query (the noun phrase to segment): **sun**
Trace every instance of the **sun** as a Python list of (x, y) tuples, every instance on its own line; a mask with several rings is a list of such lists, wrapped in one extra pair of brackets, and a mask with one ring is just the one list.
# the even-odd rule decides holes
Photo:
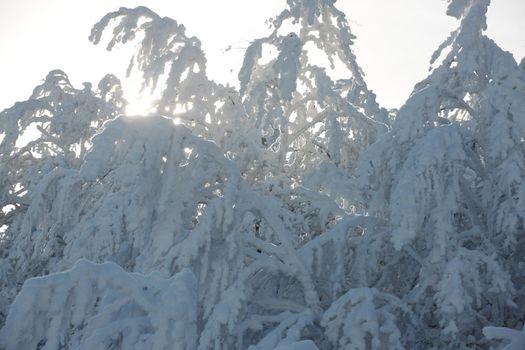
[(140, 96), (128, 100), (128, 102), (125, 108), (125, 114), (130, 117), (135, 116), (140, 116), (145, 117), (149, 116), (155, 112), (152, 101), (151, 96)]
[(138, 72), (132, 72), (127, 78), (123, 80), (122, 84), (124, 92), (124, 97), (127, 101), (127, 104), (125, 108), (125, 115), (132, 117), (145, 117), (150, 116), (155, 113), (156, 110), (154, 106), (156, 101), (160, 96), (159, 91), (153, 91), (148, 87), (143, 88), (143, 79)]

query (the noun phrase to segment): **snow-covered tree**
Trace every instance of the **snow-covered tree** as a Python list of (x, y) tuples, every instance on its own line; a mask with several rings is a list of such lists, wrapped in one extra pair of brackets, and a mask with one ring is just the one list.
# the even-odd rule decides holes
[[(475, 345), (482, 338), (481, 327), (491, 323), (514, 326), (523, 313), (520, 306), (522, 292), (515, 294), (521, 278), (514, 270), (518, 262), (507, 260), (513, 253), (501, 254), (501, 245), (505, 240), (512, 241), (520, 230), (519, 190), (523, 177), (523, 146), (522, 142), (523, 100), (516, 63), (510, 54), (503, 51), (481, 32), (486, 28), (486, 12), (490, 1), (474, 0), (470, 1), (450, 1), (447, 13), (461, 20), (460, 27), (441, 45), (432, 58), (433, 63), (443, 53), (442, 63), (434, 69), (428, 78), (417, 84), (413, 93), (398, 113), (391, 130), (365, 151), (356, 172), (360, 190), (360, 202), (369, 214), (386, 219), (392, 227), (390, 239), (404, 265), (395, 292), (403, 296), (419, 319), (419, 332), (441, 332), (440, 337), (427, 343), (413, 344), (417, 348), (429, 346), (462, 348)], [(502, 230), (502, 224), (512, 226), (512, 230)]]
[[(318, 0), (313, 1), (289, 0), (285, 9), (272, 22), (273, 31), (269, 36), (253, 41), (246, 51), (244, 62), (239, 74), (240, 91), (248, 118), (252, 119), (260, 133), (260, 144), (269, 151), (265, 156), (265, 165), (269, 172), (277, 176), (284, 173), (300, 181), (305, 173), (312, 170), (323, 161), (334, 163), (346, 169), (352, 169), (360, 152), (375, 139), (376, 135), (387, 129), (384, 123), (388, 123), (388, 112), (377, 105), (374, 94), (368, 89), (351, 48), (354, 38), (346, 22), (345, 15), (334, 6), (334, 1)], [(344, 75), (347, 79), (333, 82), (337, 74)]]
[(0, 204), (12, 214), (3, 215), (0, 225), (9, 225), (9, 218), (19, 209), (28, 205), (31, 200), (28, 194), (43, 176), (57, 166), (61, 166), (77, 168), (90, 145), (90, 139), (101, 126), (104, 121), (117, 115), (124, 105), (120, 83), (113, 75), (107, 75), (100, 83), (97, 91), (92, 91), (90, 83), (86, 83), (83, 90), (75, 89), (64, 72), (57, 70), (50, 72), (43, 83), (35, 88), (29, 100), (17, 103), (0, 114), (0, 132), (2, 136), (0, 147), (2, 186)]
[(30, 99), (0, 113), (0, 162), (2, 213), (0, 240), (0, 349), (280, 349), (409, 349), (522, 348), (525, 308), (524, 247), (525, 149), (525, 68), (483, 34), (490, 0), (449, 0), (448, 13), (461, 23), (432, 56), (432, 69), (395, 116), (380, 107), (366, 84), (350, 47), (354, 38), (334, 0), (287, 0), (286, 9), (271, 21), (271, 35), (251, 42), (239, 73), (240, 91), (213, 82), (206, 76), (206, 59), (199, 40), (186, 35), (184, 26), (142, 7), (109, 13), (93, 28), (90, 40), (99, 44), (109, 30), (108, 49), (133, 41), (139, 44), (128, 69), (143, 74), (144, 90), (158, 97), (148, 118), (117, 116), (126, 104), (117, 77), (106, 76), (95, 91), (74, 89), (63, 71), (53, 71)]
[(185, 26), (170, 18), (162, 17), (145, 7), (138, 7), (133, 9), (122, 8), (103, 17), (92, 29), (90, 39), (94, 44), (100, 44), (105, 32), (112, 32), (107, 47), (111, 51), (116, 45), (139, 41), (136, 52), (131, 58), (127, 72), (128, 76), (135, 70), (143, 76), (142, 93), (149, 93), (159, 98), (152, 104), (152, 113), (168, 116), (192, 129), (195, 134), (217, 142), (221, 147), (226, 147), (231, 140), (233, 128), (237, 126), (239, 116), (241, 112), (238, 94), (235, 89), (218, 84), (208, 79), (206, 71), (206, 59), (199, 39), (187, 36)]
[[(145, 273), (156, 271), (168, 277), (186, 267), (194, 271), (197, 281), (199, 344), (201, 349), (240, 346), (257, 338), (245, 338), (244, 332), (234, 333), (234, 328), (245, 327), (245, 332), (253, 332), (251, 327), (239, 325), (247, 317), (253, 318), (255, 311), (248, 312), (248, 305), (255, 303), (258, 311), (264, 314), (276, 310), (315, 307), (318, 302), (314, 284), (298, 256), (286, 209), (275, 199), (252, 192), (243, 181), (234, 163), (226, 158), (214, 144), (194, 136), (184, 127), (175, 125), (171, 119), (155, 117), (141, 119), (121, 117), (107, 124), (104, 130), (93, 139), (93, 145), (79, 171), (59, 168), (50, 173), (41, 183), (26, 214), (16, 225), (20, 233), (3, 262), (11, 265), (16, 274), (5, 276), (15, 287), (27, 278), (65, 269), (84, 257), (96, 262), (112, 261), (129, 270)], [(288, 295), (262, 298), (256, 292), (267, 279), (281, 281), (289, 279), (298, 283), (293, 299), (287, 302)]]
[(0, 144), (0, 204), (2, 208), (0, 215), (0, 225), (2, 229), (0, 236), (1, 285), (0, 300), (0, 320), (5, 314), (6, 300), (11, 299), (16, 290), (6, 287), (19, 272), (3, 259), (8, 255), (12, 245), (28, 233), (20, 231), (12, 225), (20, 219), (33, 202), (35, 193), (47, 175), (58, 168), (75, 169), (79, 167), (86, 152), (91, 146), (91, 137), (100, 130), (104, 121), (115, 117), (123, 108), (126, 102), (123, 98), (119, 80), (114, 75), (107, 75), (100, 82), (96, 91), (92, 91), (90, 83), (85, 83), (83, 89), (75, 89), (71, 84), (66, 74), (58, 69), (49, 73), (44, 82), (36, 87), (28, 101), (20, 102), (0, 113), (0, 133), (2, 137)]

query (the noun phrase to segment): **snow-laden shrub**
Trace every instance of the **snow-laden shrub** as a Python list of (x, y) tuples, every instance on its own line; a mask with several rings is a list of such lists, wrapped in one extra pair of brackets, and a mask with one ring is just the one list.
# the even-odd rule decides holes
[(0, 347), (7, 350), (30, 349), (52, 350), (59, 349), (127, 349), (131, 350), (194, 349), (197, 341), (196, 324), (197, 320), (196, 287), (195, 277), (190, 270), (183, 270), (167, 280), (157, 274), (143, 275), (136, 273), (128, 273), (114, 263), (94, 264), (85, 260), (79, 260), (71, 269), (63, 272), (27, 280), (13, 303), (5, 325), (0, 334)]

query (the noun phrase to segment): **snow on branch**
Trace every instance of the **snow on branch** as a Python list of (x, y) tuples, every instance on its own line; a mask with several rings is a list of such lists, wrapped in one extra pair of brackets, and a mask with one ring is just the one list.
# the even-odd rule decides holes
[(521, 350), (525, 348), (525, 326), (522, 331), (507, 328), (503, 327), (483, 327), (483, 333), (487, 339), (494, 339), (503, 340), (506, 344), (501, 347), (501, 350)]
[(148, 275), (128, 273), (114, 263), (95, 264), (85, 260), (79, 260), (70, 270), (26, 281), (13, 304), (5, 325), (0, 334), (0, 346), (6, 350), (27, 349), (53, 350), (62, 348), (73, 349), (110, 349), (110, 348), (159, 350), (164, 349), (194, 349), (197, 340), (196, 323), (195, 277), (190, 270), (183, 270), (167, 280), (154, 274)]

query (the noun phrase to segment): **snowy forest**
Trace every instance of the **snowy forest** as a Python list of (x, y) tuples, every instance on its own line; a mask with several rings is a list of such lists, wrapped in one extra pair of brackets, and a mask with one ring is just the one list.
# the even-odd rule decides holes
[(109, 73), (96, 86), (73, 87), (65, 71), (52, 70), (27, 99), (0, 112), (0, 350), (276, 349), (281, 350), (370, 349), (525, 349), (525, 59), (520, 63), (484, 34), (489, 0), (448, 0), (447, 15), (457, 19), (457, 26), (431, 56), (428, 77), (416, 83), (410, 96), (399, 110), (385, 110), (368, 87), (352, 47), (355, 37), (335, 0), (287, 0), (285, 8), (269, 21), (271, 34), (251, 41), (238, 68), (238, 88), (210, 80), (201, 42), (176, 21), (143, 7), (118, 9), (94, 23), (89, 40), (110, 50), (119, 47), (137, 47), (129, 62), (128, 74), (141, 74), (143, 92), (156, 96), (149, 116), (127, 116), (125, 95), (120, 79)]

